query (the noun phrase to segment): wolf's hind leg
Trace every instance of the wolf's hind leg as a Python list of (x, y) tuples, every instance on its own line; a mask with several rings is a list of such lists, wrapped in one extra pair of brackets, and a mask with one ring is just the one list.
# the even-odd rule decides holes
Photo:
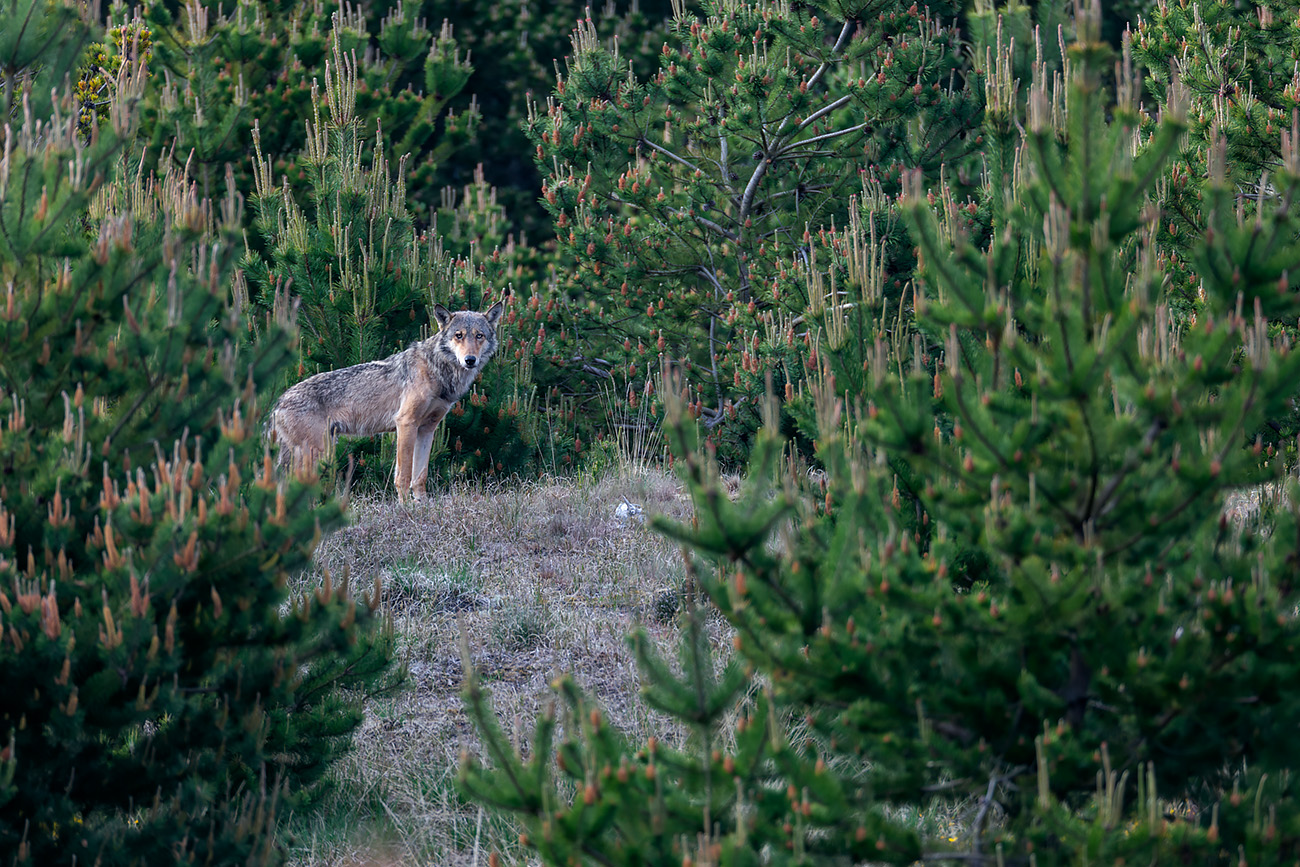
[(330, 427), (324, 419), (303, 413), (284, 413), (275, 420), (275, 435), (280, 448), (279, 459), (280, 465), (296, 472), (308, 469), (313, 469), (326, 452), (331, 449), (333, 440), (330, 434)]

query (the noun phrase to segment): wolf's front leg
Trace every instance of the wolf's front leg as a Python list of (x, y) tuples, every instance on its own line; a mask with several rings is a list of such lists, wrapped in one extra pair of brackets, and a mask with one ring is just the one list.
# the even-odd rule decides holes
[(431, 448), (438, 420), (421, 425), (417, 430), (415, 438), (411, 487), (411, 493), (414, 499), (421, 500), (426, 497), (428, 469), (431, 456)]
[(395, 470), (395, 483), (399, 500), (405, 502), (410, 493), (413, 461), (417, 439), (417, 429), (413, 424), (398, 423), (396, 430), (397, 436)]

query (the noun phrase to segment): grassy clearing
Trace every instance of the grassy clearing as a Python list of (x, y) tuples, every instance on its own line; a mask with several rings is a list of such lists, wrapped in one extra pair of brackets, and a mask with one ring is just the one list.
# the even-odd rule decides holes
[[(677, 480), (659, 469), (626, 467), (601, 479), (571, 479), (501, 486), (462, 485), (406, 508), (390, 498), (358, 497), (351, 502), (352, 524), (324, 541), (317, 554), (317, 573), (303, 577), (301, 590), (314, 588), (327, 568), (336, 578), (346, 569), (359, 591), (380, 577), (410, 675), (404, 692), (372, 703), (352, 753), (336, 770), (338, 789), (321, 816), (293, 821), (295, 865), (482, 865), (493, 847), (508, 852), (514, 834), (501, 822), (458, 800), (453, 784), (460, 753), (478, 748), (475, 731), (461, 704), (461, 622), (469, 641), (471, 661), (490, 690), (503, 728), (526, 742), (534, 718), (550, 695), (547, 684), (558, 671), (570, 672), (605, 709), (607, 719), (636, 739), (655, 735), (672, 743), (681, 737), (668, 720), (645, 707), (639, 699), (639, 676), (623, 638), (634, 625), (641, 623), (670, 655), (678, 639), (670, 601), (685, 579), (679, 550), (639, 522), (618, 520), (615, 510), (626, 501), (679, 520), (690, 516), (690, 502)], [(717, 645), (728, 644), (719, 627)]]

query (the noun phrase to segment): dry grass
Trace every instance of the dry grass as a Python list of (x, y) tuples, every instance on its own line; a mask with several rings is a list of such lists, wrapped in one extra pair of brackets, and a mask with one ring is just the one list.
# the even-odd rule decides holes
[[(550, 695), (547, 684), (557, 672), (568, 671), (605, 707), (607, 719), (637, 739), (653, 734), (672, 741), (680, 737), (667, 719), (650, 711), (638, 700), (639, 676), (623, 638), (635, 624), (644, 624), (665, 651), (676, 645), (677, 626), (656, 613), (684, 579), (680, 551), (642, 523), (618, 521), (615, 510), (625, 500), (677, 519), (688, 518), (691, 504), (676, 480), (657, 469), (626, 468), (601, 480), (560, 480), (510, 486), (461, 486), (407, 508), (390, 499), (355, 499), (351, 505), (353, 524), (323, 542), (316, 563), (336, 576), (347, 568), (358, 587), (369, 586), (379, 574), (411, 674), (404, 692), (371, 705), (352, 752), (336, 771), (340, 791), (326, 817), (296, 822), (295, 865), (447, 865), (485, 863), (488, 850), (507, 846), (512, 834), (501, 822), (459, 802), (453, 783), (461, 750), (477, 750), (476, 732), (462, 705), (461, 622), (468, 637), (472, 663), (490, 690), (502, 726), (526, 741), (536, 715)], [(304, 590), (320, 580), (320, 574), (304, 577)]]

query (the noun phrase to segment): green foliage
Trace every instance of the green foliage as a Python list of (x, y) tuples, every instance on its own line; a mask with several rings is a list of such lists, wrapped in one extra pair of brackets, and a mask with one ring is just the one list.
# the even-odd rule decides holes
[[(256, 229), (266, 243), (266, 257), (247, 255), (244, 263), (249, 296), (261, 311), (271, 308), (279, 291), (288, 290), (299, 301), (298, 320), (303, 332), (302, 360), (316, 369), (329, 370), (381, 358), (418, 335), (427, 293), (428, 261), (437, 255), (425, 245), (411, 244), (414, 221), (406, 206), (404, 158), (392, 167), (383, 156), (386, 141), (379, 135), (370, 154), (363, 122), (356, 112), (357, 74), (336, 33), (332, 46), (334, 70), (326, 75), (323, 91), (312, 86), (306, 151), (298, 160), (308, 193), (306, 207), (300, 206), (288, 181), (278, 185), (259, 130), (254, 129)], [(320, 116), (323, 102), (329, 114)]]
[(109, 20), (124, 25), (140, 15), (152, 36), (159, 87), (150, 89), (143, 109), (139, 142), (148, 148), (146, 161), (168, 161), (198, 177), (204, 195), (214, 195), (229, 168), (241, 195), (252, 195), (254, 168), (250, 143), (253, 127), (259, 129), (261, 153), (276, 173), (301, 180), (307, 171), (297, 160), (309, 151), (308, 135), (302, 122), (313, 115), (313, 89), (330, 76), (339, 81), (345, 61), (356, 78), (352, 102), (365, 136), (383, 141), (382, 160), (404, 174), (400, 181), (429, 198), (437, 198), (438, 162), (471, 141), (479, 119), (474, 105), (458, 112), (446, 109), (473, 72), (448, 26), (434, 33), (410, 6), (399, 6), (372, 17), (351, 6), (240, 2), (229, 8), (216, 4), (175, 4), (165, 0), (150, 0), (139, 6), (114, 5)]
[[(573, 24), (589, 15), (595, 18), (607, 42), (617, 41), (620, 53), (641, 76), (653, 72), (666, 32), (671, 3), (662, 1), (593, 4), (579, 0), (496, 0), (488, 5), (424, 0), (419, 14), (431, 21), (448, 20), (474, 64), (473, 74), (454, 106), (464, 109), (474, 104), (481, 116), (474, 148), (464, 148), (449, 154), (443, 164), (442, 183), (462, 187), (481, 171), (499, 191), (511, 226), (536, 241), (554, 234), (546, 215), (536, 204), (542, 175), (533, 161), (533, 146), (522, 127), (528, 100), (554, 89), (556, 62), (568, 52)], [(377, 13), (385, 4), (374, 5)]]
[[(719, 730), (748, 685), (748, 676), (735, 659), (717, 674), (702, 609), (692, 609), (687, 616), (679, 657), (683, 674), (679, 680), (641, 632), (629, 640), (647, 689), (647, 704), (690, 724), (691, 742), (683, 749), (673, 749), (653, 738), (635, 750), (569, 678), (558, 679), (559, 714), (554, 704), (538, 719), (527, 759), (514, 750), (492, 712), (488, 694), (471, 675), (465, 695), (496, 773), (488, 772), (468, 758), (462, 768), (459, 785), (470, 798), (516, 815), (525, 826), (519, 840), (549, 863), (563, 863), (580, 851), (590, 863), (677, 863), (694, 853), (697, 828), (717, 828), (737, 835), (727, 854), (734, 856), (747, 845), (760, 847), (778, 825), (785, 793), (768, 788), (775, 778), (765, 765), (789, 754), (772, 724), (770, 703), (761, 695), (736, 726), (734, 743), (725, 757), (716, 749), (727, 741)], [(707, 833), (699, 844), (707, 853), (711, 843)], [(557, 727), (562, 734), (561, 743), (554, 744)]]
[[(1254, 432), (1290, 407), (1300, 366), (1290, 335), (1270, 325), (1300, 314), (1294, 197), (1300, 190), (1300, 130), (1278, 131), (1269, 194), (1244, 208), (1218, 138), (1206, 143), (1205, 177), (1189, 180), (1206, 226), (1186, 242), (1203, 297), (1185, 318), (1165, 292), (1168, 274), (1161, 249), (1163, 179), (1185, 140), (1187, 99), (1176, 88), (1148, 115), (1137, 101), (1137, 78), (1100, 37), (1100, 13), (1081, 10), (1062, 76), (1037, 60), (1022, 93), (1009, 43), (990, 53), (981, 189), (969, 210), (946, 185), (933, 190), (920, 172), (905, 176), (897, 208), (918, 248), (914, 339), (876, 344), (863, 391), (843, 395), (825, 342), (810, 340), (823, 359), (806, 387), (824, 473), (811, 479), (779, 433), (777, 395), (768, 398), (745, 492), (734, 504), (719, 490), (716, 465), (686, 404), (671, 401), (668, 433), (697, 508), (690, 525), (659, 524), (705, 562), (695, 579), (734, 631), (737, 666), (762, 675), (763, 698), (739, 702), (747, 677), (711, 679), (714, 666), (688, 647), (679, 672), (642, 657), (648, 700), (693, 734), (686, 750), (660, 762), (656, 743), (637, 751), (608, 732), (574, 688), (561, 683), (564, 741), (552, 745), (554, 719), (542, 718), (527, 763), (512, 755), (473, 684), (468, 691), (495, 771), (466, 768), (467, 791), (521, 817), (529, 846), (547, 863), (914, 863), (918, 860), (1032, 864), (1291, 863), (1300, 849), (1294, 728), (1300, 510), (1284, 458)], [(1226, 517), (1225, 495), (1266, 484), (1287, 490), (1266, 517)], [(969, 805), (955, 833), (914, 821), (937, 804)], [(1112, 100), (1103, 77), (1117, 68)]]
[(8, 22), (22, 22), (22, 26), (9, 26), (0, 31), (0, 81), (3, 85), (2, 103), (6, 117), (12, 118), (24, 95), (36, 117), (49, 117), (53, 108), (52, 92), (69, 80), (78, 81), (83, 52), (94, 39), (94, 23), (87, 8), (73, 0), (7, 0), (0, 8), (0, 12)]
[[(278, 284), (298, 303), (305, 337), (300, 375), (382, 356), (414, 340), (430, 322), (421, 300), (436, 294), (440, 303), (469, 304), (512, 285), (520, 304), (536, 293), (549, 307), (536, 335), (514, 338), (511, 351), (538, 344), (536, 365), (519, 358), (536, 377), (549, 431), (555, 431), (545, 461), (558, 470), (582, 454), (574, 427), (590, 442), (601, 426), (577, 408), (595, 393), (583, 362), (557, 343), (573, 333), (572, 325), (544, 330), (556, 317), (557, 286), (568, 279), (552, 251), (531, 247), (511, 226), (540, 226), (533, 152), (519, 126), (527, 94), (550, 88), (552, 59), (584, 7), (567, 3), (515, 4), (376, 3), (363, 7), (241, 2), (233, 6), (153, 0), (137, 8), (116, 3), (108, 14), (115, 31), (147, 33), (154, 81), (144, 96), (139, 159), (147, 172), (168, 164), (198, 179), (201, 194), (215, 197), (229, 180), (243, 196), (260, 200), (250, 213), (261, 221), (245, 235), (248, 294), (261, 315), (273, 306)], [(494, 365), (481, 389), (510, 399), (488, 407), (487, 417), (453, 422), (448, 448), (461, 438), (464, 455), (449, 451), (440, 469), (478, 473), (529, 472), (539, 459), (534, 443), (506, 418), (527, 402), (532, 388)], [(616, 15), (602, 18), (644, 69), (659, 45), (649, 17), (636, 9)], [(390, 257), (414, 235), (422, 246), (420, 271), (440, 259), (442, 274), (422, 284), (355, 258), (373, 253)], [(388, 463), (380, 443), (350, 443), (339, 453), (341, 474), (352, 457), (362, 483), (380, 485)], [(509, 258), (509, 275), (492, 287), (480, 272), (464, 301), (446, 286), (465, 282), (447, 273), (452, 267), (473, 268), (499, 255)], [(336, 119), (324, 108), (328, 80), (348, 89), (349, 117)], [(487, 135), (480, 136), (479, 93), (493, 112)], [(104, 91), (103, 76), (90, 69), (83, 80), (87, 93)], [(397, 222), (382, 225), (376, 213), (360, 213), (372, 204)], [(287, 219), (299, 211), (300, 223), (269, 224), (272, 213)], [(377, 234), (361, 236), (363, 222)], [(123, 52), (104, 49), (110, 61)]]
[[(275, 172), (299, 180), (307, 171), (296, 160), (308, 151), (308, 137), (301, 121), (313, 116), (313, 86), (343, 75), (340, 65), (345, 61), (356, 78), (353, 109), (362, 123), (364, 137), (374, 138), (381, 130), (386, 147), (378, 156), (395, 169), (405, 154), (401, 180), (414, 189), (436, 194), (438, 162), (471, 140), (480, 117), (472, 106), (458, 113), (447, 109), (473, 72), (448, 26), (433, 32), (411, 6), (397, 6), (371, 18), (351, 5), (240, 1), (231, 7), (199, 3), (179, 5), (162, 0), (144, 2), (143, 18), (152, 31), (160, 84), (146, 99), (141, 137), (154, 155), (188, 168), (200, 181), (204, 194), (211, 194), (230, 165), (241, 193), (252, 194), (254, 167), (249, 145), (254, 125), (260, 128), (262, 153)], [(125, 21), (130, 10), (119, 3), (110, 17)]]
[[(0, 170), (0, 271), (6, 289), (0, 306), (0, 688), (6, 696), (0, 720), (0, 850), (16, 864), (280, 863), (274, 833), (280, 812), (306, 802), (332, 759), (345, 750), (366, 693), (385, 687), (393, 637), (374, 628), (377, 596), (366, 606), (328, 582), (313, 597), (289, 601), (286, 581), (308, 565), (316, 540), (343, 520), (338, 503), (316, 506), (318, 490), (299, 481), (277, 482), (254, 426), (262, 386), (273, 381), (292, 354), (287, 320), (270, 320), (254, 345), (229, 296), (241, 223), (240, 202), (233, 188), (219, 203), (201, 197), (195, 179), (173, 169), (151, 178), (128, 159), (145, 76), (137, 60), (128, 59), (117, 71), (103, 125), (93, 113), (88, 137), (82, 133), (85, 104), (59, 87), (48, 104), (55, 65), (10, 70), (9, 84), (21, 84), (21, 110), (10, 116)], [(0, 33), (34, 41), (38, 50), (10, 44), (8, 57), (59, 61), (70, 83), (79, 60), (51, 50), (45, 25), (24, 32), (22, 3), (0, 10)], [(64, 17), (72, 45), (92, 42), (89, 26)]]
[[(361, 6), (327, 3), (306, 6), (286, 2), (221, 4), (200, 2), (192, 19), (187, 5), (167, 0), (146, 3), (147, 23), (159, 33), (159, 59), (170, 81), (146, 113), (146, 135), (183, 164), (191, 158), (198, 174), (218, 181), (227, 161), (233, 164), (242, 193), (252, 189), (248, 142), (253, 122), (261, 122), (265, 151), (277, 173), (297, 178), (296, 158), (306, 146), (300, 125), (289, 120), (310, 116), (310, 83), (323, 81), (335, 34), (341, 39), (344, 56), (355, 56), (359, 71), (357, 110), (370, 137), (381, 127), (389, 143), (383, 155), (392, 167), (408, 155), (405, 178), (412, 204), (422, 219), (439, 207), (443, 188), (462, 189), (481, 171), (501, 192), (511, 225), (537, 236), (548, 233), (536, 205), (538, 178), (527, 139), (519, 128), (527, 94), (547, 92), (553, 85), (553, 62), (565, 52), (569, 30), (586, 8), (582, 2), (524, 2), (517, 0), (480, 4), (381, 1)], [(609, 7), (600, 16), (619, 37), (625, 53), (652, 60), (660, 45), (668, 3), (652, 1), (614, 15)], [(119, 20), (129, 13), (124, 5), (113, 13)], [(181, 136), (173, 152), (170, 139)]]
[[(1223, 217), (1221, 200), (1203, 197), (1199, 180), (1214, 172), (1238, 192), (1234, 205), (1247, 219), (1274, 208), (1283, 193), (1271, 177), (1284, 157), (1282, 132), (1292, 126), (1297, 103), (1297, 80), (1292, 67), (1300, 52), (1300, 36), (1293, 25), (1294, 4), (1254, 4), (1240, 8), (1216, 2), (1209, 5), (1162, 4), (1152, 8), (1137, 26), (1132, 41), (1132, 57), (1148, 72), (1143, 84), (1159, 101), (1183, 100), (1187, 105), (1188, 134), (1177, 158), (1167, 165), (1156, 197), (1163, 212), (1157, 231), (1157, 255), (1168, 277), (1171, 304), (1180, 317), (1194, 316), (1205, 298), (1200, 279), (1205, 269), (1223, 265), (1197, 258), (1197, 241)], [(1260, 431), (1266, 445), (1292, 451), (1295, 433), (1300, 430), (1300, 416), (1292, 409), (1266, 419)], [(1286, 328), (1293, 340), (1298, 336), (1293, 322), (1270, 318), (1272, 328)], [(1181, 45), (1199, 45), (1198, 51), (1183, 51)]]
[(956, 9), (885, 3), (846, 12), (831, 5), (709, 3), (704, 16), (678, 14), (655, 74), (640, 79), (617, 53), (598, 42), (592, 22), (579, 24), (567, 72), (546, 104), (532, 109), (526, 126), (543, 169), (545, 206), (553, 216), (562, 255), (576, 265), (571, 339), (574, 354), (605, 367), (636, 394), (665, 358), (684, 369), (693, 412), (705, 419), (729, 457), (743, 456), (768, 374), (795, 389), (819, 363), (805, 352), (824, 327), (846, 375), (840, 386), (853, 392), (878, 333), (895, 325), (913, 262), (911, 248), (891, 202), (905, 173), (916, 170), (937, 181), (942, 166), (954, 181), (967, 178), (979, 108), (979, 75), (964, 62), (956, 29), (945, 23)]
[(108, 110), (114, 99), (119, 75), (133, 64), (147, 66), (152, 54), (152, 33), (137, 20), (114, 27), (103, 42), (90, 46), (80, 67), (74, 95), (80, 105), (80, 132), (89, 136), (91, 124), (96, 120), (102, 123), (108, 119)]

